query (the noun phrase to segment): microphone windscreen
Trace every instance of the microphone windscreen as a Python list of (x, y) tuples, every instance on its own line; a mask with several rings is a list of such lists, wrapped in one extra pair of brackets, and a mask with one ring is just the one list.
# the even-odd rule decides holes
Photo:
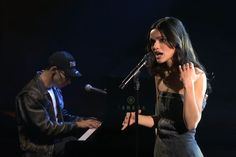
[(146, 62), (146, 67), (150, 67), (155, 61), (155, 54), (152, 52), (150, 52), (146, 54), (146, 58), (147, 64)]
[(92, 86), (90, 84), (86, 84), (85, 86), (85, 90), (89, 92), (90, 91), (91, 91)]

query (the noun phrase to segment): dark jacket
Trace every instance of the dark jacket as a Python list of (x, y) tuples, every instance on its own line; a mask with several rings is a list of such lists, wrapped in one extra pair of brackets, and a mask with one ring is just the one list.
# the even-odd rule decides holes
[(78, 128), (74, 122), (80, 118), (69, 114), (64, 108), (64, 103), (62, 95), (60, 89), (54, 87), (53, 90), (56, 98), (58, 115), (58, 120), (57, 122), (54, 113), (53, 106), (50, 100), (47, 96), (48, 92), (38, 75), (28, 83), (16, 97), (16, 104), (17, 124), (19, 135), (19, 141), (20, 147), (23, 152), (29, 152), (39, 154), (44, 154), (41, 156), (52, 156), (55, 143), (61, 138), (74, 135)]

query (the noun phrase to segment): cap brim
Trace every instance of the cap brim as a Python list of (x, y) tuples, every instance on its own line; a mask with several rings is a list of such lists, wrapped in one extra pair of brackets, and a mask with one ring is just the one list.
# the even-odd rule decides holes
[(82, 75), (76, 68), (72, 68), (72, 69), (66, 71), (66, 72), (70, 78), (78, 78), (82, 76)]

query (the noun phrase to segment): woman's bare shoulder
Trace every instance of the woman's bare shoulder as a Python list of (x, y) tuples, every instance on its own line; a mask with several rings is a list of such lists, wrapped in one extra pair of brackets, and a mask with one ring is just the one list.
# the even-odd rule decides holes
[(206, 76), (205, 72), (201, 69), (197, 67), (195, 67), (195, 72), (198, 77), (206, 77)]

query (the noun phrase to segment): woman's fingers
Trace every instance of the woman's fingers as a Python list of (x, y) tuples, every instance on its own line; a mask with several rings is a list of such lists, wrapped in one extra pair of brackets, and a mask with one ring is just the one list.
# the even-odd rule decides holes
[(179, 65), (179, 69), (181, 73), (182, 72), (185, 71), (189, 69), (193, 69), (194, 68), (194, 64), (191, 62), (187, 63), (186, 63), (182, 65)]
[(124, 120), (122, 124), (123, 127), (120, 129), (123, 130), (128, 126), (133, 124), (135, 120), (135, 113), (133, 112), (127, 112)]

